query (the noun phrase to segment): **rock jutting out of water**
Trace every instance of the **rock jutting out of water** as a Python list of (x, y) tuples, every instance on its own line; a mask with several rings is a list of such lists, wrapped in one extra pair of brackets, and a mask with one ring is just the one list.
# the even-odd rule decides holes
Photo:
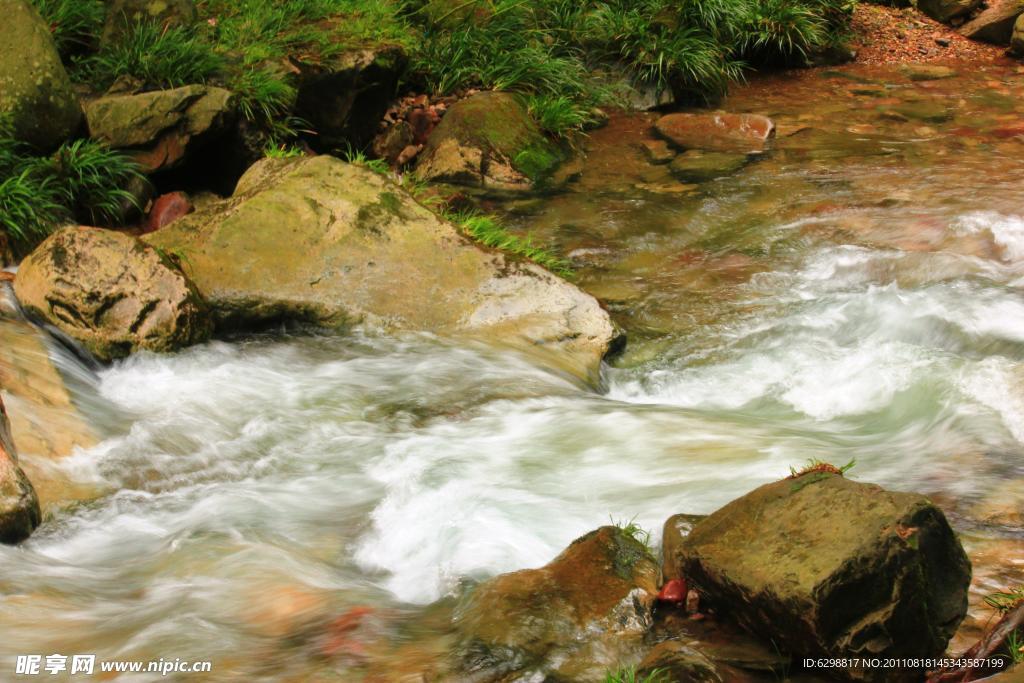
[(41, 513), (38, 499), (31, 483), (19, 466), (16, 452), (10, 435), (8, 419), (2, 400), (0, 400), (0, 543), (11, 544), (20, 542), (29, 537), (32, 532), (41, 523)]

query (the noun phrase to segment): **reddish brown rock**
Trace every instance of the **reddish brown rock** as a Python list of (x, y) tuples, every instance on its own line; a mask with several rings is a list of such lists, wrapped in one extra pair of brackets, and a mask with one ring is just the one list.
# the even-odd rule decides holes
[(675, 113), (664, 116), (656, 122), (655, 127), (658, 133), (673, 144), (684, 149), (694, 149), (721, 152), (757, 153), (765, 150), (769, 141), (775, 134), (775, 125), (770, 118), (754, 114), (739, 114), (723, 112), (702, 112), (700, 113)]
[(172, 192), (160, 196), (154, 202), (143, 229), (143, 233), (151, 233), (192, 212), (195, 208), (186, 194), (182, 192)]
[(424, 144), (439, 122), (441, 118), (435, 110), (431, 109), (413, 109), (408, 116), (408, 122), (412, 129), (413, 144)]
[(0, 543), (13, 544), (26, 539), (39, 524), (41, 520), (41, 513), (38, 499), (31, 483), (19, 466), (11, 437), (6, 413), (2, 401), (0, 401)]

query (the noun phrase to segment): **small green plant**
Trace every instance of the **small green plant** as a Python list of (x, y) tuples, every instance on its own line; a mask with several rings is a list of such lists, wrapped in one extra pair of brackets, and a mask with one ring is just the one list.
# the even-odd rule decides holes
[(363, 152), (355, 149), (350, 146), (342, 153), (342, 159), (349, 163), (359, 165), (380, 175), (391, 176), (391, 170), (386, 161), (381, 159), (374, 159), (370, 158)]
[(798, 470), (794, 467), (790, 467), (790, 478), (796, 478), (801, 477), (807, 474), (817, 473), (824, 474), (834, 474), (842, 476), (856, 465), (856, 461), (853, 459), (843, 466), (838, 467), (822, 460), (812, 458), (808, 460), (807, 464)]
[(648, 530), (644, 529), (635, 523), (635, 517), (627, 521), (610, 518), (612, 525), (622, 530), (628, 536), (642, 545), (650, 553), (652, 549), (651, 544), (651, 534)]
[(264, 150), (264, 155), (269, 158), (280, 159), (290, 159), (304, 156), (305, 153), (302, 148), (292, 145), (279, 144), (277, 145), (270, 144)]
[(1014, 664), (1019, 664), (1024, 661), (1024, 637), (1022, 637), (1019, 630), (1015, 628), (1007, 637), (1005, 642), (1007, 647), (1008, 653)]
[(667, 672), (661, 669), (656, 669), (639, 675), (635, 667), (630, 667), (613, 672), (610, 671), (606, 674), (605, 683), (669, 683), (669, 677)]
[(119, 76), (129, 75), (153, 86), (168, 88), (197, 83), (204, 83), (223, 68), (225, 62), (213, 49), (211, 45), (190, 28), (181, 26), (167, 27), (151, 22), (133, 24), (120, 39), (104, 45), (98, 53), (78, 62), (76, 73), (101, 89), (110, 86)]
[(95, 141), (78, 140), (62, 145), (51, 158), (38, 162), (40, 170), (59, 189), (68, 211), (80, 221), (96, 224), (116, 223), (120, 219), (125, 207), (136, 204), (136, 197), (125, 189), (135, 181), (144, 179), (137, 165), (121, 153), (110, 149)]
[(594, 122), (593, 109), (578, 101), (563, 95), (535, 95), (528, 98), (528, 107), (529, 111), (541, 129), (553, 135), (562, 137), (583, 131), (589, 125)]
[(996, 592), (985, 597), (985, 602), (994, 609), (1002, 613), (1006, 613), (1015, 608), (1024, 602), (1024, 586), (1018, 586), (1003, 592)]
[(103, 0), (33, 0), (33, 4), (49, 27), (58, 51), (64, 57), (91, 47), (102, 29), (106, 10)]
[(464, 233), (481, 244), (530, 260), (562, 277), (568, 278), (573, 276), (572, 268), (568, 262), (542, 247), (535, 245), (529, 237), (519, 237), (508, 232), (494, 216), (469, 211), (465, 212), (446, 213), (445, 217), (451, 221)]
[(24, 169), (19, 173), (7, 176), (0, 184), (0, 228), (10, 236), (18, 247), (27, 247), (43, 239), (66, 215), (65, 208), (59, 203), (55, 187), (44, 177), (40, 177), (31, 169)]

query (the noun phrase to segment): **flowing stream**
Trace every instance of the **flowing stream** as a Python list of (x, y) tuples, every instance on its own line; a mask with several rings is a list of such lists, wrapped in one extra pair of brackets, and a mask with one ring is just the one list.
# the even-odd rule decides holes
[[(815, 457), (838, 464), (857, 460), (850, 477), (934, 496), (960, 531), (975, 561), (974, 611), (962, 637), (985, 618), (979, 596), (1024, 577), (1024, 80), (1013, 66), (973, 67), (952, 79), (915, 82), (897, 71), (857, 68), (761, 79), (736, 91), (723, 106), (770, 115), (780, 128), (772, 151), (732, 176), (693, 187), (675, 182), (666, 167), (648, 164), (638, 146), (653, 118), (617, 117), (587, 141), (589, 155), (565, 193), (492, 205), (521, 231), (572, 256), (579, 285), (603, 299), (631, 339), (626, 353), (605, 369), (600, 392), (509, 351), (427, 337), (277, 335), (211, 343), (170, 356), (139, 355), (94, 374), (55, 350), (57, 364), (72, 375), (79, 408), (105, 427), (103, 440), (60, 464), (69, 477), (96, 490), (90, 500), (55, 510), (28, 543), (0, 551), (0, 662), (22, 653), (94, 653), (103, 658), (213, 660), (213, 680), (373, 680), (400, 680), (399, 675), (375, 674), (383, 661), (397, 670), (430, 653), (400, 646), (441, 629), (426, 606), (457, 591), (461, 583), (547, 562), (576, 537), (610, 520), (634, 520), (658, 537), (665, 518), (676, 512), (705, 513)], [(312, 624), (355, 613), (363, 621), (351, 643), (325, 648)]]

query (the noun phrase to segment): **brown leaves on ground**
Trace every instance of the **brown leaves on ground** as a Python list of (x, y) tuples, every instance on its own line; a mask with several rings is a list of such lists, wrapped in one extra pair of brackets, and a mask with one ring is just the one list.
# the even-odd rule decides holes
[(854, 36), (850, 46), (857, 51), (856, 63), (865, 64), (894, 64), (914, 62), (959, 61), (985, 62), (997, 60), (1005, 54), (1005, 48), (973, 41), (961, 35), (953, 28), (938, 22), (912, 8), (899, 8), (863, 3), (857, 3), (852, 24)]

